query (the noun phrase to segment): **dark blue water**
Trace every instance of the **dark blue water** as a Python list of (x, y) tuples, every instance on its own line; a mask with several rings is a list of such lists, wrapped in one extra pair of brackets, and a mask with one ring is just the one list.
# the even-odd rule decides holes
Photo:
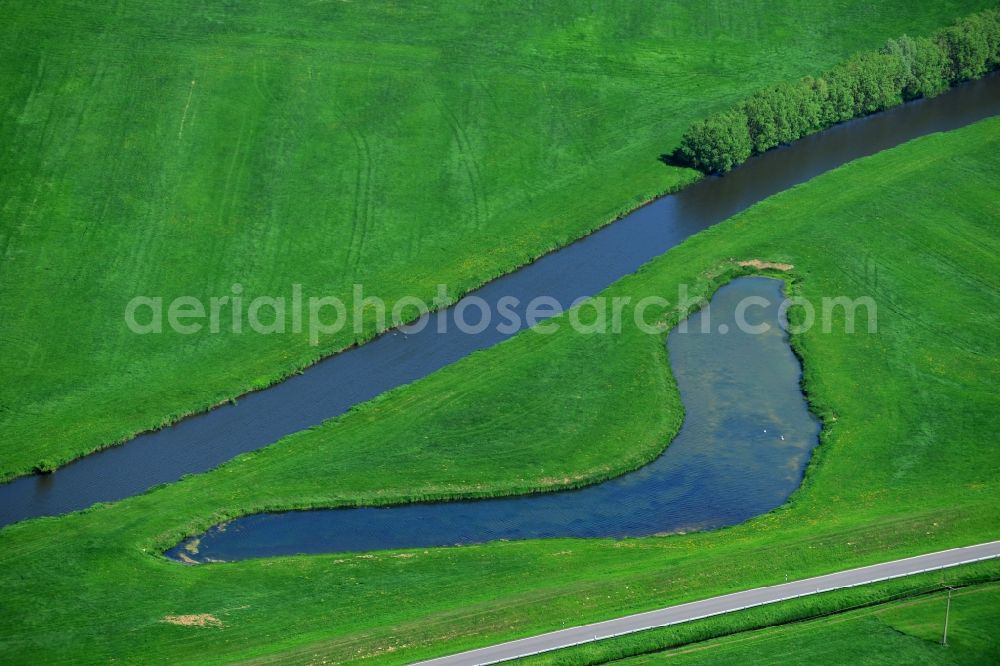
[[(395, 330), (362, 346), (339, 353), (270, 388), (242, 397), (238, 404), (222, 406), (159, 431), (144, 434), (125, 445), (106, 449), (60, 468), (55, 474), (23, 477), (0, 487), (0, 526), (32, 516), (57, 514), (140, 493), (157, 484), (175, 481), (185, 474), (206, 471), (241, 453), (259, 448), (290, 434), (315, 425), (401, 384), (412, 382), (479, 349), (487, 348), (515, 334), (492, 326), (475, 336), (456, 331), (454, 307), (432, 315), (433, 321), (419, 334), (407, 335)], [(565, 308), (580, 297), (591, 296), (692, 235), (761, 200), (854, 159), (883, 150), (928, 133), (953, 129), (1000, 113), (1000, 79), (993, 77), (959, 86), (934, 99), (916, 101), (879, 114), (849, 122), (752, 159), (724, 177), (712, 177), (641, 208), (597, 232), (476, 290), (495, 312), (500, 298), (517, 297), (520, 304), (515, 309), (524, 323), (524, 306), (534, 297), (549, 296)], [(447, 332), (437, 333), (442, 322)]]
[[(477, 543), (495, 540), (555, 537), (620, 537), (709, 529), (737, 523), (781, 505), (799, 484), (812, 449), (818, 441), (819, 424), (809, 412), (800, 388), (801, 369), (778, 322), (778, 307), (783, 299), (780, 281), (766, 278), (740, 278), (717, 291), (708, 309), (691, 316), (685, 331), (677, 328), (667, 336), (670, 361), (686, 410), (683, 428), (661, 456), (643, 468), (608, 481), (578, 490), (506, 498), (368, 508), (350, 508), (263, 514), (240, 518), (169, 550), (168, 557), (198, 561), (231, 560), (302, 553), (340, 552)], [(739, 330), (734, 315), (739, 300), (749, 297), (765, 297), (770, 306), (748, 308), (746, 322), (752, 325), (767, 323), (771, 330), (759, 335)]]

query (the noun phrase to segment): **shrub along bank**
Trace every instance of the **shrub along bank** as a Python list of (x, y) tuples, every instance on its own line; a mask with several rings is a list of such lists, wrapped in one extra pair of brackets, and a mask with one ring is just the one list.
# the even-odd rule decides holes
[(792, 83), (781, 83), (761, 90), (733, 107), (693, 123), (684, 135), (678, 153), (681, 160), (706, 173), (729, 171), (752, 156), (847, 120), (877, 112), (916, 98), (934, 96), (959, 83), (981, 77), (1000, 67), (1000, 8), (969, 15), (929, 37), (890, 39), (883, 49), (861, 53), (815, 77), (806, 77)]

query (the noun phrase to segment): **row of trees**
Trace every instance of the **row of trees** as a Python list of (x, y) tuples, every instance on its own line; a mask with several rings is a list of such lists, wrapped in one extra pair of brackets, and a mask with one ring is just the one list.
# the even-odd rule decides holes
[(815, 78), (808, 77), (794, 83), (784, 83), (759, 91), (735, 107), (694, 123), (684, 135), (678, 152), (682, 161), (706, 173), (729, 171), (751, 156), (849, 119), (877, 112), (915, 98), (934, 96), (960, 82), (981, 77), (1000, 66), (1000, 8), (969, 16), (927, 38), (902, 37), (888, 42), (881, 50), (858, 54)]

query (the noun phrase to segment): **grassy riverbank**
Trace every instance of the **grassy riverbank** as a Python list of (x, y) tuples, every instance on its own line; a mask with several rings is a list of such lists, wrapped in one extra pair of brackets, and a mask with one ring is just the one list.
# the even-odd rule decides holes
[[(154, 551), (225, 516), (267, 508), (506, 493), (604, 477), (654, 455), (675, 431), (681, 407), (665, 362), (662, 338), (627, 327), (620, 336), (582, 335), (565, 326), (549, 337), (528, 332), (365, 405), (343, 417), (197, 476), (115, 504), (59, 518), (33, 520), (0, 530), (0, 650), (6, 661), (22, 661), (43, 650), (50, 661), (125, 659), (219, 662), (243, 659), (404, 661), (728, 591), (999, 537), (995, 519), (1000, 489), (993, 438), (1000, 412), (994, 387), (1000, 373), (998, 182), (1000, 178), (1000, 118), (952, 133), (935, 135), (854, 163), (793, 189), (691, 239), (608, 290), (607, 295), (674, 295), (680, 282), (706, 294), (740, 258), (791, 263), (795, 292), (810, 298), (871, 295), (878, 304), (878, 333), (847, 335), (837, 323), (830, 334), (815, 328), (796, 338), (811, 402), (828, 424), (804, 485), (786, 507), (737, 527), (713, 533), (625, 540), (552, 540), (361, 555), (302, 557), (189, 567), (159, 559)], [(205, 627), (173, 625), (163, 618), (206, 614), (218, 620)]]
[(822, 70), (858, 50), (879, 47), (888, 36), (927, 34), (956, 17), (992, 4), (981, 0), (800, 3), (672, 2), (592, 3), (584, 17), (558, 3), (471, 8), (470, 4), (244, 3), (206, 6), (181, 0), (117, 3), (63, 1), (6, 6), (0, 51), (0, 86), (7, 101), (0, 122), (2, 201), (0, 208), (0, 479), (66, 460), (265, 385), (352, 341), (353, 336), (337, 335), (312, 348), (305, 335), (199, 334), (133, 335), (123, 323), (124, 306), (133, 296), (225, 296), (240, 282), (246, 303), (256, 295), (288, 296), (294, 282), (307, 294), (348, 296), (355, 281), (389, 301), (409, 293), (429, 299), (440, 282), (457, 294), (585, 233), (654, 195), (689, 182), (697, 174), (660, 165), (656, 156), (676, 145), (687, 124), (764, 86)]

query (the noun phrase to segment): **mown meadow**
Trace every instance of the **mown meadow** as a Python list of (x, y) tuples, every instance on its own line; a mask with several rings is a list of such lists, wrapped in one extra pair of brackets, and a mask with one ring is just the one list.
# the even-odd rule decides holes
[(296, 282), (309, 294), (348, 296), (355, 282), (390, 302), (405, 294), (429, 300), (443, 282), (454, 296), (591, 230), (641, 202), (691, 181), (698, 174), (658, 162), (691, 122), (771, 84), (820, 71), (859, 50), (878, 48), (889, 37), (927, 35), (957, 17), (992, 5), (984, 0), (781, 2), (666, 2), (592, 3), (584, 13), (560, 3), (469, 4), (323, 3), (57, 0), (41, 3), (5, 3), (0, 43), (0, 146), (0, 428), (0, 479), (47, 468), (271, 383), (354, 341), (353, 332), (325, 338), (313, 347), (305, 335), (196, 334), (135, 335), (124, 325), (124, 308), (133, 296), (225, 296), (239, 283), (247, 301), (258, 295), (287, 296)]
[[(546, 630), (744, 588), (995, 538), (1000, 465), (992, 438), (1000, 411), (994, 386), (1000, 372), (999, 208), (1000, 118), (953, 132), (933, 135), (850, 164), (772, 198), (688, 241), (611, 287), (605, 295), (675, 294), (681, 282), (704, 295), (740, 271), (735, 262), (756, 259), (793, 265), (786, 275), (793, 293), (812, 299), (831, 295), (872, 296), (878, 304), (878, 333), (846, 334), (838, 320), (829, 334), (816, 327), (792, 339), (804, 362), (804, 387), (825, 428), (803, 485), (786, 506), (747, 523), (715, 532), (619, 540), (542, 540), (435, 549), (267, 559), (189, 567), (162, 559), (159, 550), (228, 516), (271, 509), (505, 494), (570, 486), (625, 471), (662, 451), (678, 427), (682, 407), (667, 366), (663, 338), (626, 326), (620, 335), (586, 335), (567, 327), (547, 336), (528, 331), (327, 422), (217, 468), (126, 500), (61, 517), (25, 521), (0, 530), (0, 650), (7, 661), (21, 662), (44, 651), (48, 662), (132, 660), (214, 663), (242, 660), (400, 663)], [(171, 623), (179, 617), (204, 618), (204, 626)], [(660, 313), (666, 323), (678, 316), (668, 308)]]

